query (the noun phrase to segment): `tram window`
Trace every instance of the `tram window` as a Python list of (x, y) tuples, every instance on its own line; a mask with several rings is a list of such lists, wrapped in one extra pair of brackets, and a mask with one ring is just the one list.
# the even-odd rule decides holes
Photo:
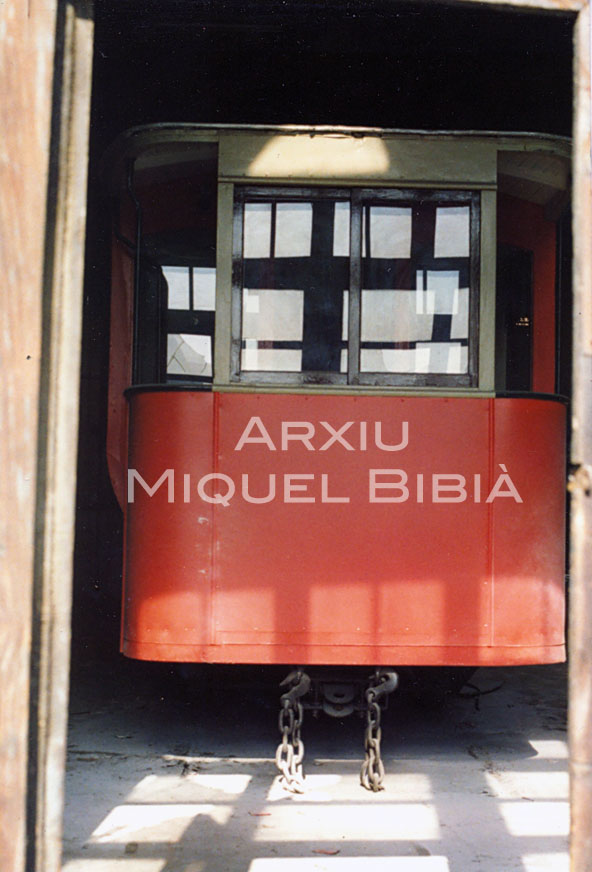
[(363, 263), (361, 315), (360, 372), (424, 374), (464, 374), (468, 373), (470, 214), (470, 207), (419, 201), (410, 207), (364, 205), (363, 230), (369, 256), (362, 251)]
[(478, 272), (478, 195), (462, 192), (414, 192), (393, 190), (271, 189), (260, 188), (237, 189), (235, 207), (234, 295), (236, 316), (233, 331), (233, 378), (251, 381), (282, 380), (277, 374), (285, 374), (288, 381), (376, 384), (476, 384)]
[(172, 382), (182, 380), (212, 380), (213, 337), (215, 310), (215, 268), (168, 264), (161, 267), (167, 285), (166, 306), (166, 380)]
[[(246, 370), (269, 370), (300, 371), (302, 363), (303, 305), (304, 292), (297, 290), (277, 290), (263, 289), (257, 290), (245, 288), (243, 292), (242, 331), (244, 346), (242, 354), (242, 367)], [(285, 343), (284, 348), (279, 343)]]
[(200, 310), (215, 311), (215, 268), (203, 267), (190, 267), (165, 265), (162, 270), (168, 286), (168, 309), (177, 310)]
[(240, 299), (241, 307), (240, 342), (240, 371), (245, 372), (317, 372), (341, 374), (347, 343), (343, 336), (344, 293), (349, 283), (349, 258), (343, 251), (349, 239), (349, 219), (342, 206), (348, 205), (337, 195), (309, 191), (307, 195), (243, 200), (239, 214), (242, 230)]

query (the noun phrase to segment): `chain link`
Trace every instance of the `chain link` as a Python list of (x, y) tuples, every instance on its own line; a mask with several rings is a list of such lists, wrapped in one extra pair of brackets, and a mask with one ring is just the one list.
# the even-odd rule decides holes
[(301, 737), (301, 730), (303, 719), (303, 707), (299, 698), (305, 695), (310, 687), (310, 679), (304, 672), (294, 671), (282, 682), (282, 686), (292, 684), (292, 688), (281, 696), (281, 707), (279, 715), (279, 728), (281, 735), (281, 740), (276, 752), (276, 764), (281, 773), (280, 782), (285, 789), (293, 793), (304, 793), (304, 778), (303, 769), (304, 747)]
[[(280, 684), (289, 688), (281, 697), (278, 723), (281, 739), (276, 751), (275, 760), (280, 773), (280, 784), (288, 791), (299, 794), (304, 792), (304, 778), (303, 769), (304, 747), (301, 736), (303, 717), (303, 706), (301, 700), (309, 691), (311, 684), (310, 677), (300, 670), (295, 670)], [(381, 756), (381, 709), (380, 700), (396, 688), (398, 681), (397, 675), (393, 672), (388, 672), (377, 669), (365, 693), (366, 706), (365, 759), (361, 767), (360, 778), (362, 786), (369, 790), (376, 792), (382, 790), (385, 771)]]
[(382, 784), (385, 772), (381, 756), (380, 744), (382, 731), (380, 726), (381, 712), (380, 706), (375, 700), (375, 692), (373, 688), (369, 688), (366, 692), (366, 703), (365, 758), (361, 768), (360, 779), (362, 786), (369, 790), (376, 792), (384, 789)]
[(379, 698), (391, 692), (396, 688), (398, 681), (395, 673), (377, 671), (365, 693), (366, 703), (365, 758), (361, 768), (360, 779), (362, 786), (367, 789), (376, 792), (384, 789), (383, 783), (385, 772), (384, 766), (381, 756), (381, 740), (382, 736), (381, 723), (381, 709)]

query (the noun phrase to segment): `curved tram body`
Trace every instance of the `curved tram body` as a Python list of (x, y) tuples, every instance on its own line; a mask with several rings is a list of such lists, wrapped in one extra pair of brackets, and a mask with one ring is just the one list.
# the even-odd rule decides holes
[(365, 130), (259, 129), (159, 125), (129, 132), (108, 157), (116, 206), (113, 258), (109, 454), (111, 477), (126, 517), (122, 649), (130, 657), (165, 661), (386, 667), (502, 665), (557, 662), (564, 658), (565, 405), (558, 396), (561, 275), (557, 254), (559, 208), (566, 198), (569, 147), (561, 140), (520, 135), (423, 134)]

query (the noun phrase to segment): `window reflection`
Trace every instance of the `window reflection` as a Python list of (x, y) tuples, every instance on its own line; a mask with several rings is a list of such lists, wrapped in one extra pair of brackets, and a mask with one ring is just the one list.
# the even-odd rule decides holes
[(414, 348), (404, 349), (383, 348), (375, 349), (362, 348), (360, 355), (361, 371), (382, 373), (403, 372), (421, 374), (457, 374), (467, 371), (467, 348), (462, 346), (458, 343), (417, 343)]
[(303, 292), (296, 290), (279, 291), (266, 289), (244, 289), (243, 298), (243, 337), (247, 339), (268, 340), (290, 340), (301, 341), (303, 329)]
[(276, 207), (276, 220), (274, 253), (276, 257), (310, 257), (311, 251), (312, 227), (312, 204), (307, 202), (301, 203), (278, 203)]
[(194, 267), (192, 271), (193, 273), (193, 308), (196, 310), (215, 311), (216, 295), (216, 269), (213, 267)]
[(349, 202), (336, 202), (334, 206), (333, 245), (333, 255), (336, 257), (344, 256), (349, 258), (350, 250), (350, 206)]
[[(374, 374), (469, 375), (469, 322), (471, 258), (471, 194), (447, 192), (440, 198), (432, 192), (366, 191), (355, 192), (307, 191), (290, 190), (286, 198), (265, 196), (262, 187), (260, 201), (256, 193), (243, 195), (243, 257), (241, 267), (240, 369), (246, 371), (334, 373), (333, 380), (348, 380), (348, 349), (350, 333), (359, 337), (360, 354), (350, 367), (354, 375)], [(350, 294), (354, 291), (356, 304), (350, 315)]]
[(186, 310), (191, 309), (196, 310), (215, 311), (216, 270), (212, 267), (193, 267), (170, 265), (164, 265), (162, 269), (168, 288), (168, 309), (177, 310)]
[(468, 374), (470, 211), (469, 205), (443, 205), (431, 199), (406, 208), (369, 206), (369, 256), (363, 257), (363, 286), (361, 297), (360, 372), (423, 374)]
[(168, 308), (180, 310), (185, 310), (189, 308), (189, 279), (188, 268), (183, 266), (176, 266), (166, 265), (162, 267), (168, 288)]
[(349, 259), (339, 253), (349, 246), (349, 204), (329, 195), (312, 198), (278, 200), (267, 202), (244, 202), (240, 367), (243, 371), (314, 372), (345, 372), (347, 365), (346, 349), (347, 337), (343, 319), (344, 291), (349, 282)]
[(212, 356), (211, 337), (203, 335), (179, 334), (168, 334), (167, 339), (167, 375), (212, 376)]
[(370, 258), (410, 258), (411, 254), (412, 219), (412, 211), (410, 207), (379, 206), (370, 206), (369, 234), (370, 238)]
[(434, 248), (434, 257), (438, 258), (451, 257), (460, 257), (465, 258), (469, 256), (469, 250), (470, 236), (469, 232), (470, 222), (470, 210), (468, 206), (447, 206), (438, 206), (436, 213)]
[(394, 290), (362, 291), (361, 342), (385, 342), (389, 341), (400, 342), (424, 340), (428, 341), (432, 334), (433, 318), (416, 310), (416, 291)]
[(293, 257), (310, 257), (312, 233), (312, 204), (308, 202), (275, 202), (271, 203), (245, 203), (243, 253), (245, 258), (267, 258), (273, 256), (280, 258)]
[(185, 378), (198, 380), (212, 378), (212, 344), (214, 331), (216, 284), (216, 271), (214, 267), (168, 265), (161, 266), (167, 289), (167, 297), (164, 301), (166, 332), (166, 376), (175, 381)]
[(272, 203), (246, 203), (244, 208), (243, 253), (244, 258), (265, 258), (271, 255), (271, 233)]
[[(303, 292), (295, 290), (280, 291), (265, 289), (243, 289), (243, 333), (242, 370), (259, 370), (300, 371), (302, 354), (301, 347), (303, 327)], [(282, 347), (287, 344), (294, 347)]]

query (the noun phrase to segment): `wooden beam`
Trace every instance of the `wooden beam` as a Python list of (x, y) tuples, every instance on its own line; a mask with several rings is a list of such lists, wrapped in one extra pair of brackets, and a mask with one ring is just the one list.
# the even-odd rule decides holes
[(67, 700), (74, 492), (76, 465), (78, 371), (92, 37), (88, 5), (70, 0), (5, 0), (0, 6), (2, 49), (0, 53), (0, 191), (0, 272), (3, 278), (3, 327), (0, 338), (3, 384), (0, 400), (1, 439), (0, 444), (0, 552), (2, 556), (2, 598), (0, 612), (0, 783), (0, 867), (3, 872), (57, 872), (60, 865), (61, 819)]
[(34, 632), (31, 659), (32, 692), (29, 745), (38, 765), (30, 771), (28, 868), (46, 872), (58, 872), (61, 867), (61, 846), (68, 703), (78, 418), (88, 151), (93, 45), (93, 26), (90, 3), (85, 0), (69, 0), (61, 5), (58, 32), (60, 51), (55, 67), (51, 178), (49, 211), (51, 218), (46, 232), (42, 363), (38, 460), (38, 483), (34, 585)]
[(592, 390), (592, 175), (591, 152), (591, 32), (590, 7), (586, 6), (579, 14), (575, 31), (575, 90), (573, 218), (574, 248), (573, 279), (573, 306), (574, 312), (572, 445), (571, 458), (574, 469), (569, 485), (571, 492), (571, 539), (569, 709), (571, 830), (570, 872), (588, 872), (592, 867)]
[(41, 334), (46, 194), (48, 177), (56, 0), (34, 0), (29, 8), (19, 0), (8, 0), (0, 5), (0, 26), (4, 51), (0, 52), (0, 126), (2, 133), (0, 140), (0, 272), (2, 279), (3, 328), (0, 334), (3, 388), (0, 394), (0, 413), (2, 432), (0, 443), (0, 547), (2, 555), (2, 601), (0, 611), (0, 685), (2, 692), (0, 711), (0, 866), (6, 872), (21, 872), (25, 869), (27, 748), (29, 705), (29, 656), (31, 635), (38, 415), (38, 391), (41, 356)]

